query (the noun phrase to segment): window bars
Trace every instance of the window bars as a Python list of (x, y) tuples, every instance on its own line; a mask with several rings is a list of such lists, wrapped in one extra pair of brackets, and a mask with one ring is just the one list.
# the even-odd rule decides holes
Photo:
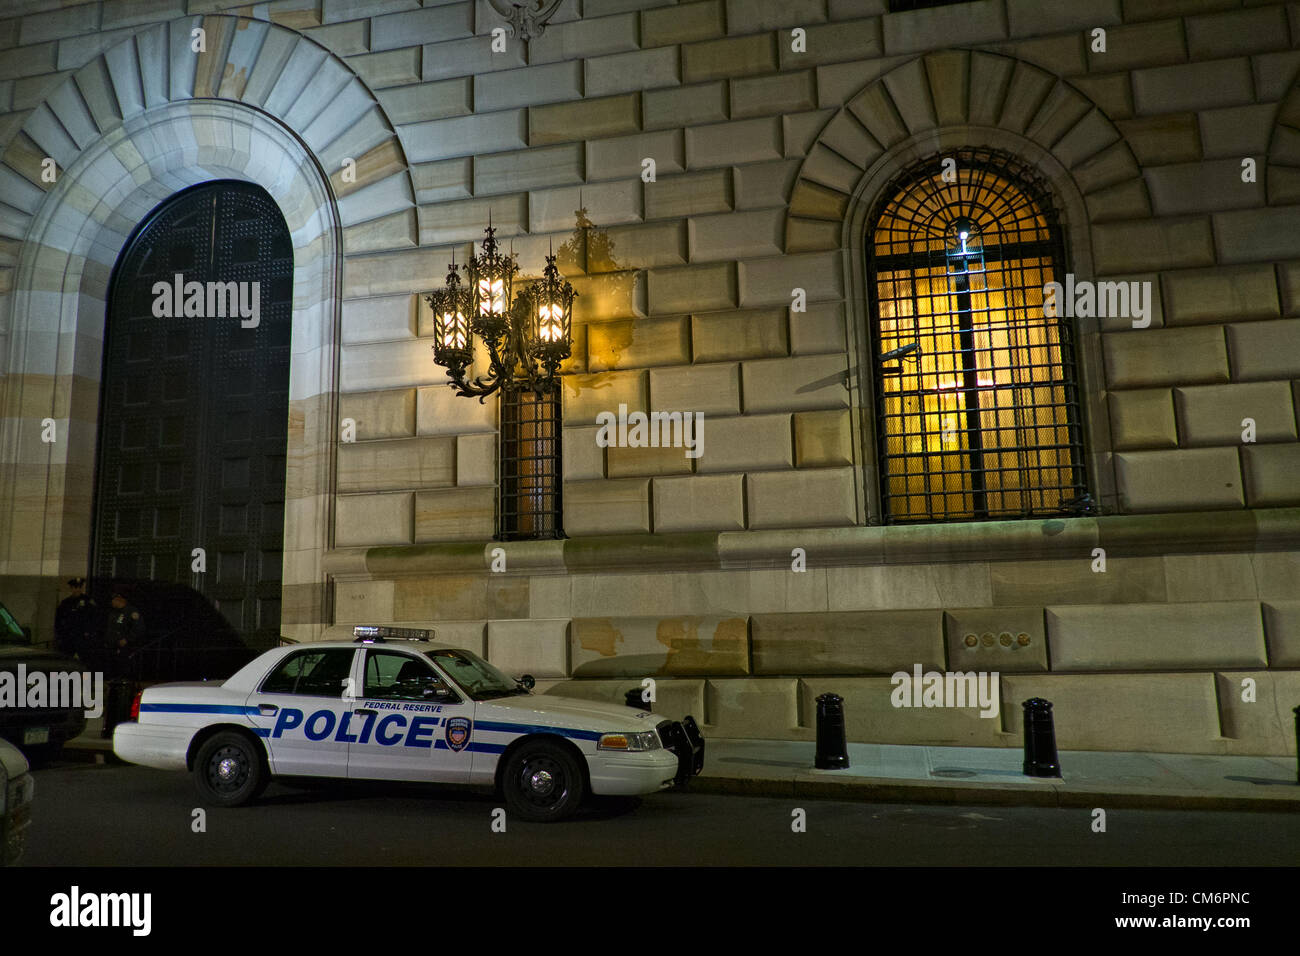
[(1061, 280), (1064, 252), (1059, 221), (1046, 185), (1025, 164), (1009, 154), (986, 150), (964, 150), (923, 160), (892, 182), (873, 215), (867, 257), (883, 521), (893, 523), (1032, 517), (1081, 513), (1088, 503), (1071, 319), (1044, 315), (1044, 285)]
[(503, 540), (562, 538), (560, 395), (557, 390), (538, 393), (526, 388), (502, 389), (500, 403), (499, 493), (496, 538)]

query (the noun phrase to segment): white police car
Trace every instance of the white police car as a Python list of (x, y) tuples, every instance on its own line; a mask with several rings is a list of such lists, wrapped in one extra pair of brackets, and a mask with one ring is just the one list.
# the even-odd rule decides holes
[(370, 626), (354, 628), (357, 641), (300, 643), (267, 651), (224, 682), (169, 683), (146, 688), (133, 705), (131, 720), (116, 725), (113, 750), (122, 760), (163, 769), (192, 770), (201, 796), (212, 806), (239, 806), (259, 796), (272, 776), (345, 777), (351, 779), (421, 781), (493, 786), (502, 793), (510, 812), (528, 820), (553, 821), (572, 815), (588, 791), (600, 795), (641, 795), (683, 783), (702, 768), (704, 743), (693, 718), (669, 722), (637, 708), (531, 693), (532, 677), (512, 679), (473, 652), (426, 641), (429, 631)]

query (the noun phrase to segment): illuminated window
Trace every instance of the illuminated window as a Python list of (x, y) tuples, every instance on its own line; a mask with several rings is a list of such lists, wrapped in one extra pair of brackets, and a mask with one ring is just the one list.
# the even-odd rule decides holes
[(537, 394), (526, 388), (513, 388), (502, 392), (501, 398), (498, 539), (563, 538), (561, 526), (560, 421), (560, 400), (558, 392)]
[(881, 498), (885, 522), (964, 520), (1079, 514), (1087, 504), (1072, 326), (1068, 318), (1046, 317), (1043, 306), (1045, 284), (1062, 280), (1064, 254), (1059, 223), (1047, 188), (1026, 165), (1005, 153), (969, 150), (925, 160), (892, 182), (872, 217), (868, 259)]

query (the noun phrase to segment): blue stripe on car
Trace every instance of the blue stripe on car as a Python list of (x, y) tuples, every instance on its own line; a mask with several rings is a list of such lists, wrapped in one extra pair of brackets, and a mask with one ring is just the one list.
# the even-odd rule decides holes
[(249, 707), (241, 705), (168, 704), (149, 704), (141, 703), (140, 712), (207, 714), (232, 714), (244, 716), (256, 715), (259, 710), (255, 707)]
[[(475, 721), (473, 730), (521, 735), (533, 733), (553, 734), (579, 740), (596, 741), (602, 736), (602, 732), (588, 731), (549, 726), (491, 721)], [(238, 705), (173, 704), (142, 704), (139, 710), (143, 713), (211, 714), (228, 714), (246, 716), (256, 716), (260, 713), (257, 707)], [(472, 743), (468, 750), (487, 753), (501, 753), (506, 748), (504, 744)], [(258, 728), (254, 730), (261, 737), (269, 736), (271, 730)], [(446, 749), (446, 744), (442, 740), (434, 742), (437, 749)], [(446, 723), (444, 718), (437, 726)]]
[(538, 725), (519, 724), (491, 721), (475, 721), (474, 726), (474, 731), (489, 731), (520, 734), (537, 733), (549, 733), (581, 740), (598, 741), (603, 734), (599, 732), (570, 729)]

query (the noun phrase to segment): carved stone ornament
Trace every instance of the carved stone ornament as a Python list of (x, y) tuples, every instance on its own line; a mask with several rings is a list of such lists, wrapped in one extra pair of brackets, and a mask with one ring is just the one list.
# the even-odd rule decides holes
[(511, 0), (489, 0), (491, 7), (511, 26), (511, 35), (525, 41), (543, 34), (547, 24), (564, 0), (526, 0), (522, 3), (516, 3)]

